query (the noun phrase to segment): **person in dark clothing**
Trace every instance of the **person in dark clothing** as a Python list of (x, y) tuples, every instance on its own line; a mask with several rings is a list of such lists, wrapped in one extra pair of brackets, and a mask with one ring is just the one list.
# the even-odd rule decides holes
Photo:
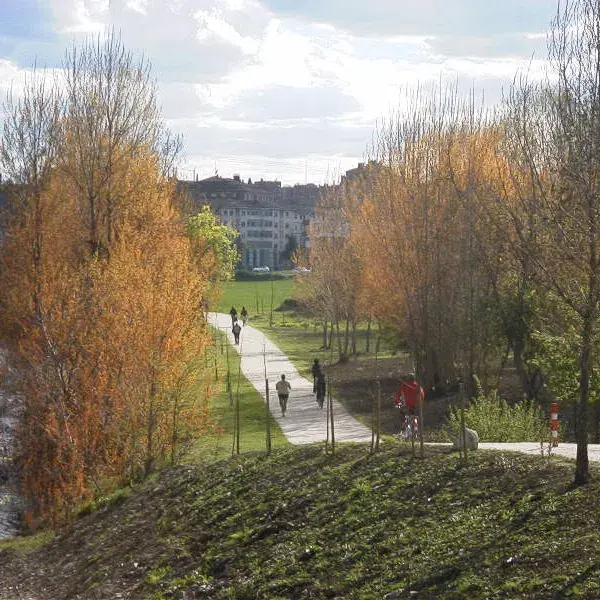
[(245, 306), (243, 306), (240, 315), (241, 313), (241, 318), (244, 326), (246, 323), (246, 319), (247, 321), (248, 314), (247, 310)]
[(239, 346), (239, 339), (241, 331), (241, 327), (237, 319), (237, 317), (234, 323), (233, 322), (232, 332), (234, 336), (235, 344)]
[(313, 383), (313, 393), (317, 393), (317, 377), (320, 372), (321, 372), (321, 368), (319, 363), (319, 359), (314, 359), (314, 362), (312, 367)]
[(324, 373), (319, 369), (315, 382), (316, 394), (316, 398), (319, 408), (323, 408), (326, 392), (326, 381)]
[(237, 319), (237, 311), (233, 305), (230, 310), (229, 313), (232, 319), (232, 327), (233, 325)]

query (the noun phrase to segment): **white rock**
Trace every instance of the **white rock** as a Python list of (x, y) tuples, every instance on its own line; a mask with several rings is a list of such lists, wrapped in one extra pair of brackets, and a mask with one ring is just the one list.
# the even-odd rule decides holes
[[(465, 428), (466, 448), (472, 450), (478, 449), (479, 438), (478, 433), (474, 430), (469, 428)], [(462, 449), (463, 445), (463, 437), (461, 432), (454, 441), (453, 448), (456, 449)]]

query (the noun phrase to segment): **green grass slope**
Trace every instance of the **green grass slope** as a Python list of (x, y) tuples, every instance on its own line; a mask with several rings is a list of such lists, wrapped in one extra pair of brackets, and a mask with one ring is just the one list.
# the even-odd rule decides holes
[(295, 599), (447, 598), (451, 599), (600, 598), (600, 512), (597, 505), (600, 485), (596, 482), (579, 489), (571, 489), (572, 465), (524, 455), (481, 452), (471, 454), (468, 466), (458, 466), (457, 456), (444, 449), (429, 449), (425, 459), (413, 460), (408, 449), (387, 439), (383, 452), (370, 457), (362, 445), (341, 446), (334, 458), (324, 455), (322, 446), (277, 449), (271, 456), (250, 454), (234, 459), (170, 469), (132, 494), (122, 495), (95, 513), (81, 518), (55, 538), (27, 549), (11, 542), (0, 544), (0, 598), (72, 599), (76, 598)]
[(294, 281), (292, 277), (279, 278), (271, 280), (264, 276), (242, 281), (224, 282), (222, 295), (217, 303), (211, 310), (228, 313), (232, 305), (238, 310), (238, 317), (243, 305), (246, 306), (251, 320), (258, 315), (269, 315), (271, 306), (271, 298), (273, 298), (273, 310), (277, 309), (285, 300), (291, 297)]

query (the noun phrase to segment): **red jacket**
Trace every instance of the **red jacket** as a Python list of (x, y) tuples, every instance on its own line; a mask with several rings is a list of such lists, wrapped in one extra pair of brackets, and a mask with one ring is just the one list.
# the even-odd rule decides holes
[(403, 395), (404, 401), (408, 408), (415, 408), (418, 406), (418, 402), (424, 400), (424, 392), (421, 386), (415, 381), (406, 381), (401, 384), (396, 393), (395, 398), (395, 402), (396, 406), (399, 406)]

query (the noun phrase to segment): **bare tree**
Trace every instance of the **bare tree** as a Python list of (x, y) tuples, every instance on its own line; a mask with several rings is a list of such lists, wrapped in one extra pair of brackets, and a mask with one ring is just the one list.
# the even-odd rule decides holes
[(598, 303), (600, 299), (600, 192), (598, 185), (600, 174), (600, 3), (596, 0), (567, 0), (559, 3), (549, 38), (549, 54), (552, 70), (546, 82), (540, 88), (523, 81), (509, 100), (510, 120), (510, 136), (515, 149), (528, 170), (530, 189), (523, 197), (527, 202), (527, 214), (521, 212), (515, 222), (518, 231), (536, 235), (527, 252), (534, 265), (537, 279), (569, 310), (577, 316), (580, 340), (579, 357), (579, 386), (577, 404), (577, 452), (575, 484), (585, 484), (588, 479), (588, 406), (590, 395), (590, 378), (598, 335)]
[(181, 147), (181, 140), (169, 132), (162, 123), (156, 93), (156, 87), (151, 74), (150, 64), (143, 58), (137, 61), (124, 47), (119, 35), (113, 31), (107, 36), (87, 41), (82, 46), (75, 46), (67, 53), (64, 61), (65, 83), (68, 108), (69, 170), (81, 196), (86, 200), (90, 250), (94, 254), (107, 252), (115, 234), (115, 225), (123, 205), (116, 176), (119, 165), (132, 159), (144, 148), (157, 153), (161, 162), (160, 167), (164, 175), (172, 171), (174, 160)]

